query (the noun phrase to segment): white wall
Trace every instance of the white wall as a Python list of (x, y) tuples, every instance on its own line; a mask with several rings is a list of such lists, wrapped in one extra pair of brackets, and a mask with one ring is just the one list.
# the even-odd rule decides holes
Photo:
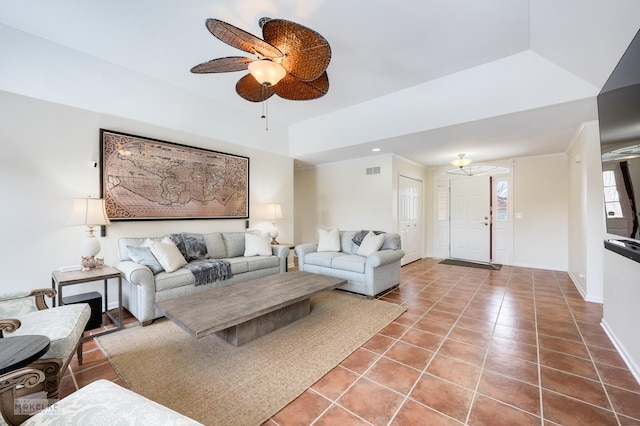
[(638, 285), (638, 277), (640, 273), (640, 264), (614, 252), (602, 248), (604, 259), (604, 304), (602, 325), (639, 383), (640, 383), (640, 340), (638, 336), (638, 325), (640, 321), (640, 311), (637, 304), (640, 299), (640, 285)]
[[(295, 171), (296, 244), (317, 241), (317, 229), (338, 228), (342, 230), (350, 230), (371, 229), (396, 232), (398, 223), (394, 219), (393, 163), (391, 155), (379, 155), (359, 159), (321, 165), (317, 167)], [(380, 167), (380, 174), (366, 175), (366, 168)]]
[[(84, 235), (83, 227), (66, 226), (72, 198), (100, 195), (99, 170), (89, 167), (90, 160), (99, 160), (99, 129), (103, 128), (250, 157), (250, 228), (268, 231), (271, 225), (266, 218), (266, 203), (281, 202), (285, 219), (278, 221), (281, 241), (293, 240), (293, 162), (291, 158), (147, 124), (48, 102), (0, 91), (0, 139), (3, 151), (0, 157), (0, 266), (4, 276), (0, 283), (0, 292), (49, 287), (51, 271), (61, 266), (79, 264), (80, 243)], [(191, 220), (115, 222), (107, 227), (107, 236), (100, 239), (106, 264), (115, 263), (116, 239), (122, 236), (162, 235), (173, 232), (211, 232), (223, 230), (244, 231), (244, 219), (227, 219), (223, 220)]]
[[(566, 154), (514, 159), (513, 169), (514, 211), (516, 216), (514, 227), (514, 265), (519, 266), (563, 271), (567, 271), (568, 233), (568, 171)], [(522, 217), (518, 218), (519, 213)]]
[(602, 247), (605, 234), (599, 132), (597, 121), (583, 124), (568, 151), (569, 183), (569, 226), (568, 273), (585, 300), (594, 302), (603, 303), (603, 270)]

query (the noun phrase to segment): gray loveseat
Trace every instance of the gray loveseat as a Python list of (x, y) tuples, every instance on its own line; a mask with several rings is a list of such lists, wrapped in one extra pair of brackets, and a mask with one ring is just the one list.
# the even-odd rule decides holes
[(318, 243), (309, 243), (296, 246), (295, 251), (298, 258), (298, 270), (335, 277), (348, 280), (347, 284), (339, 288), (371, 297), (400, 284), (400, 277), (401, 259), (404, 255), (401, 245), (400, 235), (396, 233), (385, 233), (382, 247), (377, 251), (365, 257), (357, 254), (359, 247), (353, 240), (360, 231), (340, 231), (340, 251), (318, 251)]
[[(131, 257), (132, 251), (143, 246), (148, 238), (119, 238), (118, 243), (119, 260), (114, 267), (123, 273), (123, 305), (144, 325), (150, 324), (154, 319), (162, 316), (156, 309), (155, 304), (160, 301), (167, 300), (221, 286), (232, 285), (236, 283), (280, 273), (286, 272), (289, 248), (284, 246), (270, 246), (271, 254), (263, 253), (259, 255), (245, 256), (245, 232), (217, 232), (205, 234), (187, 234), (193, 236), (200, 236), (207, 248), (200, 251), (200, 258), (217, 259), (229, 262), (232, 277), (196, 284), (196, 278), (191, 270), (187, 269), (188, 265), (171, 272), (162, 271), (154, 273), (150, 267), (134, 261)], [(155, 237), (148, 240), (160, 241), (165, 237)]]

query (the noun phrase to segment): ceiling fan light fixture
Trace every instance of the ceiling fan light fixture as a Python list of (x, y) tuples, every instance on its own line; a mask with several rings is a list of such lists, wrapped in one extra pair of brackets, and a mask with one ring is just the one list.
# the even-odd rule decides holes
[(249, 63), (248, 68), (249, 72), (261, 85), (274, 86), (283, 78), (284, 78), (287, 72), (283, 66), (269, 59), (261, 59)]
[(471, 159), (465, 158), (465, 154), (458, 154), (459, 158), (451, 161), (451, 164), (457, 167), (462, 168), (468, 166), (472, 161)]

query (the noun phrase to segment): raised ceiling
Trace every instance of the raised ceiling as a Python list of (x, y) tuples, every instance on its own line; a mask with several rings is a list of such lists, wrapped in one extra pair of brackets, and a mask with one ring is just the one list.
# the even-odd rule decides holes
[[(155, 124), (216, 139), (291, 156), (304, 164), (316, 164), (372, 155), (371, 148), (381, 148), (380, 154), (395, 153), (429, 167), (446, 164), (461, 152), (478, 161), (565, 152), (581, 123), (598, 119), (595, 98), (640, 26), (640, 3), (636, 0), (401, 0), (351, 1), (323, 0), (224, 0), (220, 1), (138, 0), (0, 0), (0, 90)], [(331, 43), (332, 59), (328, 69), (330, 92), (318, 100), (296, 102), (273, 98), (269, 103), (270, 131), (264, 131), (261, 105), (247, 102), (234, 93), (235, 83), (242, 73), (194, 75), (188, 69), (213, 57), (237, 55), (238, 51), (212, 37), (203, 25), (207, 17), (218, 18), (259, 36), (258, 18), (266, 16), (296, 21), (321, 33)]]

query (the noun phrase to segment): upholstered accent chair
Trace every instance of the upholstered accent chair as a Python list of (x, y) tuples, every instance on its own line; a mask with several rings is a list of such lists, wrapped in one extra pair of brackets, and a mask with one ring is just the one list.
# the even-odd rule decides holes
[(49, 308), (45, 301), (45, 296), (53, 298), (57, 292), (53, 289), (46, 288), (27, 292), (23, 292), (8, 294), (0, 294), (0, 337), (9, 339), (14, 336), (27, 335), (42, 335), (48, 337), (51, 341), (49, 349), (41, 358), (29, 364), (31, 368), (42, 371), (45, 376), (44, 381), (31, 392), (45, 391), (50, 399), (57, 398), (59, 384), (74, 354), (77, 353), (78, 363), (82, 364), (82, 346), (84, 329), (91, 315), (89, 304), (82, 303)]
[[(107, 380), (102, 379), (90, 383), (57, 402), (51, 412), (44, 411), (37, 413), (31, 417), (25, 416), (18, 418), (7, 416), (7, 412), (13, 412), (13, 405), (2, 405), (2, 413), (11, 426), (21, 424), (25, 426), (43, 425), (56, 426), (99, 424), (112, 425), (149, 425), (196, 426), (201, 424), (181, 414)], [(12, 404), (16, 397), (15, 388), (19, 386), (33, 387), (42, 377), (42, 372), (29, 368), (24, 368), (0, 377), (0, 398), (8, 404)], [(0, 425), (3, 425), (3, 417), (0, 415)]]

